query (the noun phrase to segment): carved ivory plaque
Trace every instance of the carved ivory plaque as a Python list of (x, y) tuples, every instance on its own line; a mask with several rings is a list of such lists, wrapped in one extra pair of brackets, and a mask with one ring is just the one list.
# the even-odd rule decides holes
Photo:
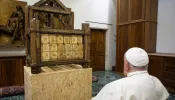
[(42, 34), (41, 37), (41, 47), (42, 61), (49, 61), (66, 60), (72, 60), (83, 59), (83, 36), (81, 35), (65, 35), (49, 34)]

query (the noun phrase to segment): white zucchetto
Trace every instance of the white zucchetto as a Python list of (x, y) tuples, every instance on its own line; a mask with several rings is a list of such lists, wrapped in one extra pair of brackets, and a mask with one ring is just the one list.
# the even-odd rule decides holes
[(125, 54), (125, 57), (128, 62), (132, 65), (136, 67), (142, 67), (148, 65), (149, 61), (148, 55), (146, 51), (142, 49), (137, 47), (132, 47), (134, 48), (130, 48)]

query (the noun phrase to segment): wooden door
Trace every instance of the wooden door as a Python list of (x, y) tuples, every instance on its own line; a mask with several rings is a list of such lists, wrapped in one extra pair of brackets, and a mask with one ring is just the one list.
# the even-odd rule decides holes
[(100, 70), (105, 70), (105, 36), (106, 30), (94, 29), (92, 29), (91, 32), (91, 42), (90, 46), (91, 44), (90, 54), (91, 63), (90, 65), (92, 69), (93, 67), (93, 71)]

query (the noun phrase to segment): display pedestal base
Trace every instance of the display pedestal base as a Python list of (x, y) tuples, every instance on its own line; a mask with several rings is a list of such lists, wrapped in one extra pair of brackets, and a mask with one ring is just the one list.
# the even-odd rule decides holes
[(42, 70), (43, 72), (39, 74), (31, 74), (31, 68), (29, 67), (24, 67), (25, 88), (25, 100), (90, 100), (92, 95), (92, 69), (90, 68), (82, 69), (84, 68), (65, 66), (61, 66), (57, 67), (42, 67)]

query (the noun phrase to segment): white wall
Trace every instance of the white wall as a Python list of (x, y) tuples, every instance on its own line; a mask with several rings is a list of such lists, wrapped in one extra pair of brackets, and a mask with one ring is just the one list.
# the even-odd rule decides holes
[[(105, 64), (105, 69), (107, 70), (111, 70), (112, 66), (115, 66), (116, 48), (115, 40), (116, 28), (116, 0), (61, 0), (63, 4), (65, 4), (66, 7), (72, 8), (72, 12), (73, 10), (75, 14), (75, 28), (77, 29), (81, 29), (81, 24), (87, 22), (85, 21), (90, 21), (104, 23), (113, 24), (111, 25), (99, 24), (89, 23), (91, 28), (101, 28), (108, 29), (106, 35), (106, 52), (105, 57), (106, 55)], [(0, 48), (0, 56), (9, 54), (7, 55), (16, 55), (14, 54), (21, 55), (25, 55), (25, 53), (24, 49), (18, 48)], [(29, 4), (27, 5), (32, 5), (40, 0), (18, 0), (21, 1), (25, 1)]]
[(109, 26), (109, 32), (108, 30), (109, 35), (108, 33), (109, 37), (108, 38), (109, 40), (109, 48), (108, 46), (109, 50), (109, 65), (111, 66), (115, 66), (116, 64), (116, 18), (117, 20), (116, 16), (117, 2), (116, 1), (118, 0), (109, 0), (109, 9), (108, 16), (109, 14), (108, 21), (108, 22), (112, 24), (112, 26)]
[(158, 15), (158, 21), (157, 38), (157, 52), (166, 53), (175, 53), (175, 0), (159, 0)]

